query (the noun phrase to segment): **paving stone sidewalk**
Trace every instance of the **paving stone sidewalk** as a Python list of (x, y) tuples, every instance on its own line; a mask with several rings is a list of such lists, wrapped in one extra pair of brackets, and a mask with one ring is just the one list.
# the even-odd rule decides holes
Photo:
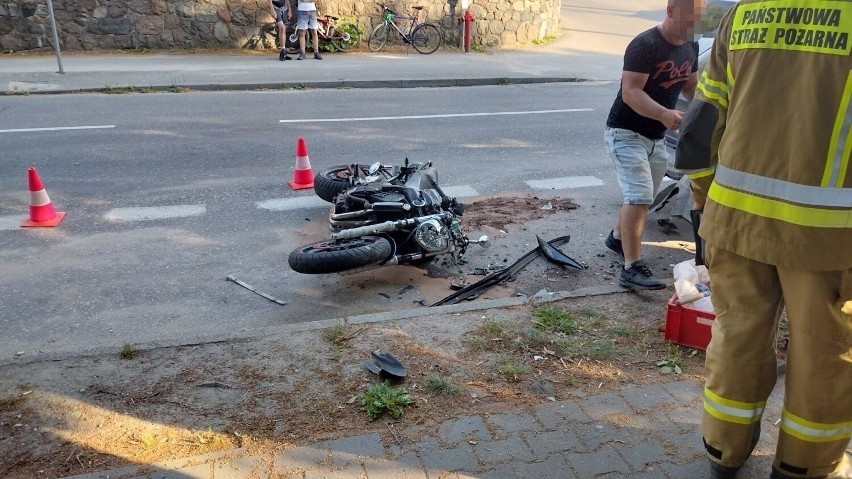
[[(584, 479), (645, 478), (698, 479), (707, 477), (707, 467), (700, 436), (701, 386), (691, 381), (678, 381), (659, 385), (636, 387), (630, 386), (620, 391), (594, 395), (582, 395), (566, 400), (545, 403), (532, 408), (497, 414), (465, 416), (444, 422), (436, 430), (414, 427), (394, 433), (398, 442), (386, 446), (377, 433), (345, 438), (290, 449), (274, 454), (242, 455), (239, 449), (149, 466), (145, 469), (135, 467), (78, 476), (72, 479), (143, 479), (244, 479), (259, 478), (342, 479), (482, 479), (545, 478)], [(779, 381), (768, 405), (760, 443), (741, 473), (741, 477), (768, 477), (777, 436), (776, 419), (771, 411), (779, 411), (783, 381)]]

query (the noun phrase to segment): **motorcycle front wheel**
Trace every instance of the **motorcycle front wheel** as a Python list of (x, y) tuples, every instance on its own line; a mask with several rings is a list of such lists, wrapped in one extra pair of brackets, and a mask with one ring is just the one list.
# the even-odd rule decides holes
[[(340, 193), (349, 188), (350, 184), (349, 178), (352, 176), (349, 165), (338, 165), (320, 171), (315, 175), (314, 182), (314, 191), (319, 197), (328, 202), (333, 202), (335, 197)], [(364, 176), (369, 174), (367, 168), (359, 166), (359, 175)]]
[(383, 237), (373, 236), (364, 236), (346, 240), (329, 240), (302, 246), (291, 252), (287, 260), (292, 270), (304, 274), (319, 274), (336, 273), (348, 270), (377, 264), (388, 259), (392, 253), (392, 246), (389, 240)]

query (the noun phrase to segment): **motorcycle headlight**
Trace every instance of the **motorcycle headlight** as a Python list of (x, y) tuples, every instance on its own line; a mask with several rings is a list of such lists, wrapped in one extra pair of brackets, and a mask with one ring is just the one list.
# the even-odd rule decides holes
[(420, 224), (415, 231), (415, 240), (422, 248), (429, 252), (439, 252), (447, 249), (449, 239), (446, 228), (439, 220), (431, 219)]

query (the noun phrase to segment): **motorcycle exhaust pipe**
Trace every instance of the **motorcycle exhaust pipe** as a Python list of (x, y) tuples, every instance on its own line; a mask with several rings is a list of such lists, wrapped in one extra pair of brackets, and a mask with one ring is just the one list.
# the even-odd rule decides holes
[(396, 230), (403, 227), (416, 224), (431, 219), (438, 219), (443, 218), (441, 214), (427, 216), (397, 221), (389, 221), (381, 223), (348, 229), (332, 234), (332, 239), (337, 240), (346, 239), (350, 239), (362, 236), (395, 231)]
[(330, 220), (345, 220), (359, 217), (364, 216), (373, 212), (373, 209), (366, 209), (362, 210), (344, 213), (330, 213)]

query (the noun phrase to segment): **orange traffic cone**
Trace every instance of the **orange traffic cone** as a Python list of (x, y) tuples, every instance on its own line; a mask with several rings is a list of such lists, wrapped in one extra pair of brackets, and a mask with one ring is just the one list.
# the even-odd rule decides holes
[(297, 164), (294, 173), (293, 179), (289, 181), (289, 185), (295, 190), (313, 188), (314, 184), (314, 174), (310, 165), (307, 149), (305, 141), (302, 137), (298, 137), (297, 142), (296, 154)]
[(39, 175), (35, 167), (28, 168), (28, 177), (30, 196), (30, 218), (23, 223), (21, 227), (54, 227), (58, 225), (66, 214), (65, 212), (56, 212), (50, 200)]

